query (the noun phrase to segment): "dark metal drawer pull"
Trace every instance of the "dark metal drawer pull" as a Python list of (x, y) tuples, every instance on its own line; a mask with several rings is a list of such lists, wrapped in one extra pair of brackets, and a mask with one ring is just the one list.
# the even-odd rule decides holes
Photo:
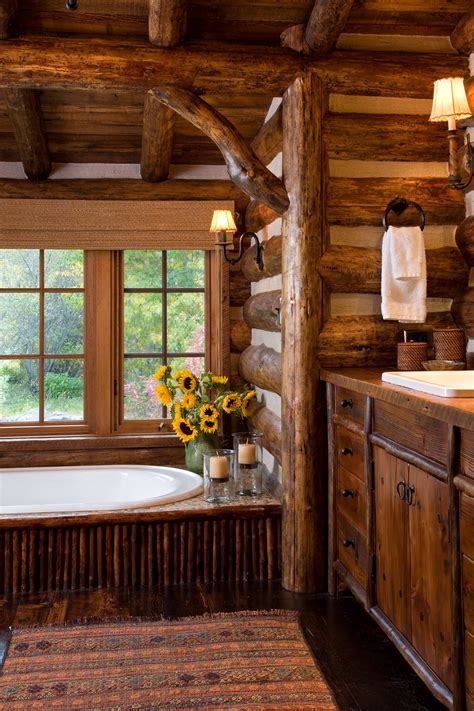
[(402, 501), (406, 501), (407, 491), (407, 486), (405, 481), (399, 481), (396, 488), (397, 494)]
[(353, 401), (350, 399), (344, 399), (340, 402), (340, 406), (343, 408), (353, 408)]
[(406, 496), (406, 500), (408, 505), (412, 507), (414, 499), (414, 494), (416, 490), (414, 485), (410, 485), (407, 491)]
[(347, 538), (343, 540), (343, 546), (346, 548), (353, 547), (355, 550), (355, 541), (352, 539), (347, 539)]
[(351, 497), (355, 498), (355, 491), (350, 489), (342, 489), (340, 492), (341, 494), (344, 498)]
[(348, 447), (343, 447), (340, 451), (341, 455), (344, 456), (349, 456), (353, 454), (353, 452), (352, 448)]

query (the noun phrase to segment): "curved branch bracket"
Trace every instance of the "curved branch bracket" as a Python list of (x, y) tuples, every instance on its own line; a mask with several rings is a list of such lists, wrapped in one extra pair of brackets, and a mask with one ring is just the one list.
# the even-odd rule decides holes
[(217, 145), (225, 160), (230, 178), (242, 191), (251, 197), (265, 204), (280, 214), (285, 213), (289, 205), (289, 199), (282, 181), (269, 170), (260, 160), (246, 141), (228, 120), (209, 105), (202, 99), (189, 91), (175, 86), (165, 86), (150, 90), (148, 93), (162, 103), (172, 109), (203, 132)]

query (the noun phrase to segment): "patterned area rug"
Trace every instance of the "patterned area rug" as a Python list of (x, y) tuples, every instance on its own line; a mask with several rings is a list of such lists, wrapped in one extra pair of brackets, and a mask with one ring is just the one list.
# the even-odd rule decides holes
[(297, 613), (282, 611), (220, 614), (168, 621), (150, 621), (132, 620), (14, 629), (0, 678), (0, 708), (4, 711), (113, 709), (119, 711), (142, 709), (279, 709), (312, 709), (320, 711), (337, 708), (330, 690), (309, 651), (299, 626)]

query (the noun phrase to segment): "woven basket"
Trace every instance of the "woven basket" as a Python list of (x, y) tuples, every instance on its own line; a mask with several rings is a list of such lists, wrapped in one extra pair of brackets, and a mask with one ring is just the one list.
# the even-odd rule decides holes
[(412, 371), (423, 370), (422, 362), (427, 360), (428, 356), (428, 344), (425, 342), (402, 342), (397, 344), (397, 368), (401, 371)]
[(466, 340), (464, 330), (452, 328), (450, 329), (435, 329), (433, 332), (433, 341), (435, 352), (435, 358), (438, 360), (465, 361), (466, 357)]

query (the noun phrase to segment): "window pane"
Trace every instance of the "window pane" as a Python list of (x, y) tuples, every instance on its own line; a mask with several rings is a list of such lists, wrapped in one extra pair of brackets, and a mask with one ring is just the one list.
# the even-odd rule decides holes
[(168, 298), (168, 311), (167, 315), (168, 331), (168, 352), (173, 353), (203, 353), (205, 349), (205, 330), (204, 293), (169, 293)]
[(162, 365), (162, 359), (126, 358), (124, 364), (124, 419), (158, 419), (163, 417), (163, 408), (155, 396), (154, 387), (158, 384), (153, 379), (153, 375), (157, 368)]
[(39, 295), (28, 293), (1, 293), (0, 298), (0, 355), (18, 354), (25, 355), (38, 353), (39, 347)]
[(45, 295), (45, 353), (53, 354), (83, 353), (83, 304), (84, 298), (82, 293), (54, 293)]
[(204, 288), (205, 284), (205, 267), (204, 260), (205, 252), (196, 250), (171, 250), (167, 252), (167, 286), (170, 288)]
[(125, 288), (160, 288), (162, 285), (162, 252), (151, 250), (128, 250), (124, 252), (124, 282)]
[(39, 380), (38, 361), (29, 359), (13, 360), (0, 360), (0, 422), (37, 422), (39, 418), (39, 396), (38, 392)]
[(168, 361), (173, 373), (177, 370), (186, 369), (195, 375), (200, 376), (205, 370), (205, 360), (204, 356), (200, 357), (185, 357), (181, 357), (169, 358)]
[(46, 288), (83, 288), (83, 250), (45, 250), (44, 255), (44, 282)]
[(84, 404), (84, 388), (83, 365), (82, 359), (44, 360), (44, 387), (45, 409), (45, 421), (56, 422), (67, 420), (83, 420)]
[(0, 288), (39, 288), (39, 250), (15, 249), (0, 249)]
[(124, 353), (159, 353), (162, 348), (162, 294), (148, 293), (125, 293), (124, 298)]

